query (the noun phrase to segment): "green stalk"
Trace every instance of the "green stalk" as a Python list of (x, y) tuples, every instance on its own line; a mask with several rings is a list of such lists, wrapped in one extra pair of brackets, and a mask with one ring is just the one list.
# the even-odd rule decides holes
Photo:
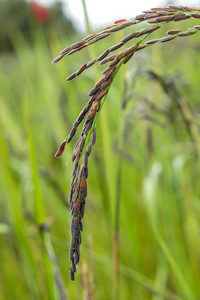
[(84, 11), (84, 15), (86, 23), (87, 33), (90, 34), (91, 34), (91, 29), (89, 19), (87, 10), (85, 0), (82, 0), (82, 3)]
[(118, 166), (117, 175), (116, 190), (116, 194), (115, 213), (115, 224), (113, 242), (114, 258), (114, 262), (115, 282), (115, 293), (114, 295), (116, 300), (119, 299), (120, 291), (120, 285), (119, 260), (120, 262), (119, 253), (119, 235), (120, 223), (119, 225), (120, 217), (120, 201), (121, 187), (122, 167), (122, 163), (123, 159), (120, 154), (121, 154), (119, 150), (118, 155)]

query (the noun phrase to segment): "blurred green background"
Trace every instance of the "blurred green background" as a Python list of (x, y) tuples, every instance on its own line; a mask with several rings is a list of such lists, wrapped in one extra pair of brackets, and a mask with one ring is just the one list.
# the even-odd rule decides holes
[[(69, 270), (68, 251), (70, 243), (70, 216), (67, 202), (72, 168), (71, 157), (78, 133), (59, 160), (54, 155), (59, 145), (68, 134), (75, 119), (89, 99), (87, 94), (101, 75), (104, 67), (97, 66), (86, 71), (72, 82), (66, 82), (65, 78), (78, 69), (84, 63), (99, 55), (135, 29), (127, 29), (114, 34), (95, 45), (71, 56), (54, 65), (50, 64), (63, 48), (85, 37), (75, 27), (69, 17), (63, 14), (61, 2), (56, 2), (48, 9), (31, 2), (7, 0), (0, 3), (0, 193), (0, 299), (62, 299), (154, 299), (200, 299), (200, 247), (199, 234), (200, 190), (199, 186), (200, 172), (199, 160), (200, 152), (200, 102), (199, 98), (200, 38), (199, 34), (190, 37), (180, 38), (165, 44), (157, 44), (136, 54), (129, 63), (122, 67), (111, 87), (97, 125), (97, 141), (89, 161), (88, 195), (84, 221), (83, 241), (81, 247), (81, 261), (79, 265), (75, 284), (69, 280)], [(177, 28), (177, 24), (168, 24), (158, 31), (151, 38), (165, 36), (167, 30)], [(186, 29), (198, 24), (198, 20), (188, 21), (178, 23), (178, 27)]]

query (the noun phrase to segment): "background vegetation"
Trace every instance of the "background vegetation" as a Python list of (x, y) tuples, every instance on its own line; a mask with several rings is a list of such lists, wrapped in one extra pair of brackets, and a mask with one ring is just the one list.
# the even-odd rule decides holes
[[(87, 94), (101, 74), (103, 67), (92, 68), (70, 83), (65, 83), (65, 78), (80, 67), (84, 62), (90, 60), (90, 54), (87, 50), (64, 59), (55, 66), (50, 63), (65, 46), (84, 38), (78, 34), (71, 36), (65, 32), (38, 23), (31, 27), (31, 39), (27, 39), (20, 29), (10, 35), (10, 41), (14, 52), (1, 53), (0, 72), (1, 91), (0, 96), (0, 251), (1, 262), (0, 283), (0, 299), (154, 299), (200, 299), (199, 280), (200, 276), (199, 205), (200, 191), (199, 187), (200, 171), (199, 165), (200, 145), (199, 129), (200, 121), (199, 116), (200, 104), (199, 99), (200, 39), (198, 33), (194, 36), (178, 39), (166, 44), (157, 44), (136, 54), (129, 63), (120, 70), (109, 92), (97, 126), (97, 142), (90, 157), (87, 204), (84, 220), (83, 242), (81, 248), (81, 261), (75, 283), (69, 280), (68, 272), (70, 265), (68, 258), (68, 252), (70, 237), (69, 226), (71, 219), (67, 203), (72, 166), (71, 157), (75, 141), (70, 143), (61, 159), (55, 160), (54, 155), (58, 146), (68, 134), (73, 122), (88, 99)], [(119, 32), (93, 46), (93, 50), (98, 56), (111, 45), (117, 43), (126, 33)], [(191, 20), (178, 23), (178, 27), (189, 28), (199, 23)], [(159, 30), (156, 35), (162, 36), (172, 25)]]

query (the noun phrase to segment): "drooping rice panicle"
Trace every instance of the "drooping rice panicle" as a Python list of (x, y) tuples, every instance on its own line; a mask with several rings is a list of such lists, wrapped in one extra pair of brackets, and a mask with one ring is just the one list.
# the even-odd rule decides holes
[[(83, 228), (83, 224), (82, 220), (84, 215), (87, 194), (88, 160), (96, 140), (96, 131), (95, 127), (98, 116), (103, 105), (107, 94), (116, 74), (124, 63), (125, 65), (132, 57), (134, 53), (142, 50), (156, 43), (165, 43), (173, 40), (179, 37), (184, 37), (192, 35), (196, 33), (200, 30), (200, 25), (196, 25), (188, 30), (183, 31), (179, 29), (168, 30), (165, 36), (144, 41), (150, 34), (158, 30), (162, 26), (170, 22), (175, 22), (184, 21), (190, 18), (200, 19), (200, 9), (177, 5), (170, 5), (165, 8), (154, 8), (145, 11), (141, 14), (129, 20), (123, 19), (117, 21), (112, 25), (107, 27), (99, 33), (91, 34), (80, 41), (69, 46), (62, 50), (59, 56), (53, 60), (53, 64), (57, 62), (65, 56), (71, 55), (94, 43), (95, 43), (124, 28), (136, 25), (142, 22), (146, 22), (146, 27), (131, 33), (124, 37), (118, 44), (114, 45), (105, 51), (95, 59), (82, 65), (78, 70), (67, 77), (67, 81), (74, 79), (97, 62), (101, 65), (109, 63), (102, 73), (103, 75), (96, 83), (92, 89), (88, 92), (89, 100), (76, 119), (68, 136), (61, 144), (56, 152), (55, 157), (60, 157), (64, 151), (66, 144), (72, 140), (80, 124), (84, 121), (80, 136), (74, 148), (72, 156), (73, 167), (69, 198), (70, 214), (73, 216), (71, 224), (71, 244), (69, 252), (69, 260), (71, 261), (70, 278), (73, 282), (75, 279), (76, 267), (80, 259), (80, 247), (82, 239), (81, 234)], [(116, 51), (132, 40), (136, 39), (135, 42), (127, 48), (113, 55), (112, 52)]]

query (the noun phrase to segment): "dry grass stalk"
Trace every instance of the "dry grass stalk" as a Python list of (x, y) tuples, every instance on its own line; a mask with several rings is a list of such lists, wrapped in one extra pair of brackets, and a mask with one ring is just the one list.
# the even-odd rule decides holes
[[(84, 214), (87, 192), (88, 164), (88, 159), (91, 153), (92, 148), (96, 141), (96, 133), (95, 126), (98, 115), (104, 102), (106, 96), (116, 74), (122, 65), (127, 63), (131, 59), (135, 52), (140, 51), (147, 47), (159, 42), (164, 43), (172, 40), (178, 37), (183, 37), (195, 34), (200, 30), (199, 24), (185, 31), (178, 30), (168, 30), (165, 37), (152, 39), (142, 43), (152, 32), (156, 31), (167, 23), (172, 22), (177, 22), (186, 20), (190, 18), (200, 19), (200, 9), (175, 5), (171, 5), (165, 8), (153, 8), (144, 12), (132, 19), (128, 20), (124, 19), (117, 21), (112, 25), (98, 33), (92, 34), (86, 37), (81, 41), (73, 44), (63, 49), (58, 57), (53, 60), (53, 63), (56, 63), (65, 56), (69, 56), (78, 51), (109, 36), (111, 34), (117, 31), (142, 22), (146, 22), (147, 27), (132, 33), (123, 38), (119, 43), (106, 50), (97, 58), (89, 62), (82, 65), (79, 70), (71, 74), (66, 80), (69, 81), (82, 74), (87, 69), (98, 62), (100, 66), (109, 62), (109, 66), (102, 72), (103, 76), (88, 93), (90, 99), (84, 108), (83, 108), (75, 121), (69, 134), (65, 141), (61, 143), (54, 157), (60, 157), (65, 149), (66, 143), (69, 143), (73, 138), (79, 125), (85, 120), (80, 137), (77, 142), (73, 152), (72, 159), (74, 166), (72, 173), (72, 179), (70, 185), (71, 189), (69, 197), (70, 213), (73, 216), (71, 224), (71, 246), (69, 252), (69, 258), (71, 262), (70, 274), (70, 278), (73, 282), (75, 279), (76, 267), (80, 259), (80, 255), (81, 233), (83, 229), (83, 225), (82, 221)], [(128, 42), (137, 37), (137, 41), (131, 46), (118, 53), (107, 56), (112, 52), (118, 50)]]

